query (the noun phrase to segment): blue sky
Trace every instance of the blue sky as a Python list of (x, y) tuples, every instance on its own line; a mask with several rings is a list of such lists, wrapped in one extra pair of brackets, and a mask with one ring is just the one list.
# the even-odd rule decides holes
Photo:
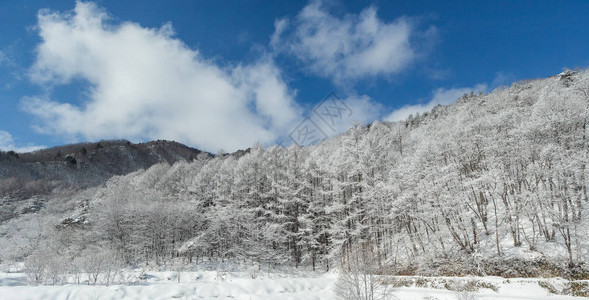
[(154, 139), (170, 139), (213, 152), (222, 149), (226, 151), (249, 147), (258, 141), (265, 145), (289, 143), (287, 136), (306, 117), (313, 117), (311, 109), (333, 90), (354, 113), (335, 130), (342, 131), (354, 121), (399, 120), (411, 113), (422, 112), (437, 104), (450, 104), (463, 93), (473, 89), (487, 92), (517, 80), (544, 77), (560, 73), (563, 67), (587, 67), (589, 63), (589, 1), (295, 1), (104, 1), (88, 2), (62, 1), (20, 1), (0, 0), (0, 148), (22, 151), (74, 142), (116, 138), (125, 138), (136, 142)]

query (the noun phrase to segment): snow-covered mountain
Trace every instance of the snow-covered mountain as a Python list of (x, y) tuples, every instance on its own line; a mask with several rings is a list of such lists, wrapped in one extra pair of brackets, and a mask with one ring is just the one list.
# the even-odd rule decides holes
[(197, 157), (206, 158), (209, 154), (175, 142), (165, 141), (155, 141), (146, 143), (136, 144), (123, 140), (114, 140), (92, 143), (74, 144), (35, 151), (28, 153), (0, 152), (0, 196), (22, 199), (35, 195), (46, 195), (56, 188), (68, 188), (81, 189), (96, 186), (102, 184), (115, 175), (122, 175), (142, 169), (146, 169), (158, 163), (167, 163), (171, 164), (181, 161), (194, 161)]
[[(27, 259), (29, 265), (41, 264), (41, 268), (51, 268), (51, 262), (39, 262), (40, 256), (62, 261), (84, 261), (98, 253), (107, 253), (103, 259), (123, 264), (154, 263), (161, 265), (181, 257), (187, 262), (235, 260), (252, 264), (304, 266), (315, 269), (326, 269), (353, 264), (350, 258), (361, 257), (365, 266), (381, 273), (404, 274), (534, 276), (547, 274), (586, 278), (589, 253), (587, 217), (589, 177), (588, 163), (589, 71), (567, 71), (549, 78), (519, 82), (484, 95), (464, 95), (454, 105), (437, 107), (431, 112), (396, 123), (377, 122), (352, 128), (346, 133), (310, 147), (256, 147), (238, 156), (227, 155), (194, 160), (199, 152), (186, 149), (167, 158), (165, 149), (156, 160), (127, 150), (123, 159), (116, 155), (118, 164), (130, 166), (107, 173), (114, 176), (103, 185), (81, 184), (84, 190), (53, 189), (44, 207), (5, 222), (0, 227), (0, 248), (4, 260)], [(67, 151), (61, 152), (57, 178), (66, 183), (77, 175), (61, 175), (68, 167), (79, 168), (83, 160)], [(2, 167), (27, 158), (10, 158), (10, 154), (2, 154)], [(100, 159), (97, 170), (110, 170), (109, 159)], [(26, 162), (37, 170), (49, 170), (40, 162)], [(6, 182), (12, 173), (0, 171)], [(151, 165), (160, 160), (168, 163)]]

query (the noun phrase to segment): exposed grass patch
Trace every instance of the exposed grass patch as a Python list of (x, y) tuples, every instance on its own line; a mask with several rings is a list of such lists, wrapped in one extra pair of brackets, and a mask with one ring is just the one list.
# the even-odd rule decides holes
[(568, 295), (584, 297), (589, 297), (589, 282), (574, 282), (568, 282), (567, 286), (564, 291)]
[(550, 293), (555, 294), (560, 294), (560, 293), (550, 282), (546, 281), (538, 281), (538, 285), (546, 290)]

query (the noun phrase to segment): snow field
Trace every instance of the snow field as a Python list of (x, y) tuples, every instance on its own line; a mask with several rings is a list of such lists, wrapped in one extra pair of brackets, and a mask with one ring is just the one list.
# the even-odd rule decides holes
[[(209, 271), (187, 272), (148, 272), (138, 280), (134, 279), (125, 284), (106, 285), (70, 284), (58, 286), (29, 286), (25, 273), (5, 271), (0, 273), (0, 299), (78, 299), (82, 300), (89, 299), (240, 299), (247, 300), (270, 299), (335, 299), (334, 285), (338, 277), (337, 273), (302, 272), (262, 273), (255, 279), (247, 272), (225, 272)], [(394, 288), (391, 299), (429, 299), (449, 300), (462, 299), (583, 299), (578, 297), (551, 294), (539, 285), (539, 281), (546, 282), (560, 291), (567, 281), (559, 278), (543, 279), (533, 279), (525, 278), (508, 279), (497, 277), (420, 277), (422, 284)], [(444, 284), (454, 284), (463, 285), (470, 281), (483, 283), (490, 288), (481, 288), (476, 292), (459, 292), (443, 289)], [(130, 278), (132, 274), (141, 274), (142, 270), (127, 270), (119, 274), (120, 278)], [(396, 276), (395, 280), (402, 281), (414, 280), (419, 277)]]

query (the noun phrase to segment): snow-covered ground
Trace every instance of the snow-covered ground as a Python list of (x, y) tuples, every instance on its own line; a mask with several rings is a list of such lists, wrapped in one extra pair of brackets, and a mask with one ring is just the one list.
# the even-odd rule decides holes
[[(5, 269), (0, 274), (0, 299), (242, 299), (246, 300), (265, 299), (335, 299), (334, 285), (338, 275), (334, 273), (304, 272), (266, 273), (257, 274), (255, 280), (249, 272), (224, 272), (210, 271), (188, 272), (148, 272), (138, 280), (131, 280), (126, 284), (119, 284), (108, 286), (103, 285), (71, 284), (55, 286), (29, 286), (26, 275), (20, 272), (15, 272)], [(414, 284), (408, 287), (397, 287), (392, 294), (391, 299), (542, 299), (583, 299), (576, 297), (551, 294), (539, 285), (539, 281), (548, 282), (557, 289), (565, 284), (565, 279), (507, 279), (495, 277), (478, 277), (460, 278), (438, 277), (436, 278), (425, 278), (427, 283), (418, 287)], [(454, 283), (462, 284), (469, 281), (478, 281), (494, 288), (481, 288), (476, 292), (469, 293), (465, 292), (461, 293), (439, 288), (432, 288)], [(129, 278), (142, 271), (128, 271), (126, 275), (120, 274)], [(394, 277), (401, 281), (413, 280), (417, 277)]]

